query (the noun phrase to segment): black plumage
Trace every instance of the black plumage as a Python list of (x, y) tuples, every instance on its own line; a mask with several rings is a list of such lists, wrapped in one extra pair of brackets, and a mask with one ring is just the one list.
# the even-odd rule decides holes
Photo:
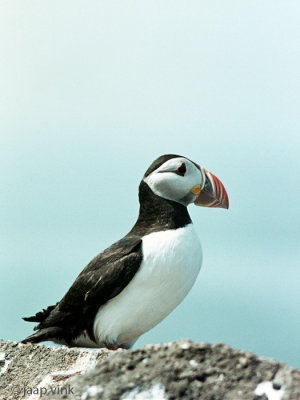
[[(48, 340), (69, 345), (83, 332), (87, 333), (91, 341), (95, 342), (93, 327), (95, 316), (99, 308), (109, 300), (116, 296), (127, 286), (138, 270), (143, 258), (141, 245), (143, 236), (151, 233), (183, 227), (192, 222), (186, 206), (174, 201), (168, 200), (154, 194), (145, 182), (141, 181), (139, 188), (139, 195), (140, 209), (138, 218), (134, 226), (128, 234), (98, 255), (84, 268), (62, 300), (31, 317), (25, 318), (23, 320), (40, 323), (34, 329), (39, 331), (24, 339), (22, 343), (35, 343)], [(181, 156), (167, 155), (156, 159), (146, 172), (144, 177), (148, 175), (169, 159)], [(107, 348), (114, 345), (107, 343)]]

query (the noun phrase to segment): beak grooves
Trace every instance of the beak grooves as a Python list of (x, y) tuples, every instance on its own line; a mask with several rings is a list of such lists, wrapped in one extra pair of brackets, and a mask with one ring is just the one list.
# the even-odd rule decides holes
[(201, 191), (194, 202), (195, 205), (209, 207), (213, 207), (229, 209), (229, 201), (227, 193), (225, 188), (221, 181), (213, 174), (207, 170), (201, 167), (201, 171), (203, 180)]

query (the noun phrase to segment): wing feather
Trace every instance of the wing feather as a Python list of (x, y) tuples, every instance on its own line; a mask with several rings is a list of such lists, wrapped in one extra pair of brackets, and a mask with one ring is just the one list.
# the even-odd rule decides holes
[(46, 318), (35, 327), (36, 330), (52, 327), (58, 327), (65, 328), (70, 340), (78, 335), (82, 330), (86, 329), (91, 337), (93, 337), (93, 332), (92, 327), (94, 318), (100, 306), (106, 303), (107, 301), (116, 296), (126, 287), (138, 270), (142, 259), (141, 245), (142, 241), (140, 237), (127, 235), (123, 238), (98, 255), (84, 268), (66, 294)]

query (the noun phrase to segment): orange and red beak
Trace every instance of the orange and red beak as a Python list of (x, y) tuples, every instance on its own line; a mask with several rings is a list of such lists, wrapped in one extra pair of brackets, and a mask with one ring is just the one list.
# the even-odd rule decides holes
[(201, 186), (199, 189), (199, 193), (195, 199), (194, 204), (198, 206), (211, 207), (215, 207), (229, 209), (229, 201), (227, 193), (221, 181), (213, 174), (202, 167), (201, 166), (201, 170), (203, 181)]

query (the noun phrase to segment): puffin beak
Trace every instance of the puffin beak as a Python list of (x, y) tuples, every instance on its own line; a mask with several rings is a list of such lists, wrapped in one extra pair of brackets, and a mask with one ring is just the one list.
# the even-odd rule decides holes
[(202, 186), (198, 185), (192, 188), (191, 192), (198, 195), (193, 203), (198, 206), (211, 207), (215, 207), (229, 209), (229, 201), (227, 193), (223, 185), (219, 179), (213, 174), (202, 167), (200, 167), (203, 180), (202, 181)]

